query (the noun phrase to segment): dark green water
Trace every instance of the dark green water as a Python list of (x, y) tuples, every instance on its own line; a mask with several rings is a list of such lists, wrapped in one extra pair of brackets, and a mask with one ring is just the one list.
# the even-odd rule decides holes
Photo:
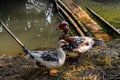
[[(56, 44), (60, 33), (56, 31), (56, 27), (57, 27), (59, 23), (60, 22), (56, 20), (56, 16), (57, 15), (53, 14), (52, 5), (48, 0), (22, 0), (11, 0), (9, 1), (5, 0), (1, 0), (0, 3), (0, 18), (9, 28), (23, 43), (27, 48), (31, 50), (40, 47), (44, 48), (45, 47), (56, 47)], [(17, 44), (5, 30), (0, 26), (0, 55), (6, 54), (7, 55), (14, 55), (18, 53), (22, 52), (22, 51), (21, 47)]]

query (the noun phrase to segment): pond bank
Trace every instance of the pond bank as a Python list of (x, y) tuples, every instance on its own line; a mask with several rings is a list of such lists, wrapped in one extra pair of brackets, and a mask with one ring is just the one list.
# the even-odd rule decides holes
[(12, 57), (1, 56), (0, 59), (0, 80), (70, 80), (78, 80), (87, 79), (91, 80), (96, 79), (94, 80), (105, 79), (107, 80), (112, 79), (120, 79), (120, 44), (120, 39), (117, 39), (108, 43), (106, 43), (99, 47), (96, 47), (90, 50), (84, 54), (80, 56), (79, 61), (77, 66), (74, 65), (67, 61), (62, 67), (58, 68), (59, 72), (53, 76), (48, 75), (46, 70), (44, 70), (38, 67), (33, 60), (25, 56), (21, 55), (19, 55)]

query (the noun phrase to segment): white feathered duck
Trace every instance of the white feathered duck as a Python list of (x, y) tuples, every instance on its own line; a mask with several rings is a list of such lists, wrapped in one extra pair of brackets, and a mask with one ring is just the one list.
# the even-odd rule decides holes
[(48, 69), (52, 69), (57, 68), (61, 66), (65, 63), (66, 55), (61, 46), (63, 46), (62, 42), (60, 40), (57, 44), (57, 47), (55, 51), (46, 51), (48, 50), (42, 51), (29, 51), (30, 55), (34, 57), (34, 60), (36, 60), (36, 64), (40, 67), (44, 67)]
[(61, 47), (66, 51), (68, 57), (74, 58), (78, 57), (81, 53), (84, 53), (95, 46), (99, 46), (102, 45), (103, 41), (102, 39), (92, 38), (94, 37), (82, 36), (69, 36), (70, 28), (69, 30), (69, 25), (66, 21), (62, 21), (62, 23), (60, 23), (59, 28), (58, 26), (57, 30), (63, 30), (63, 33), (60, 37), (59, 42), (60, 40), (63, 44), (64, 42), (64, 46)]
[[(37, 65), (40, 67), (42, 66), (43, 67), (50, 70), (56, 68), (57, 68), (63, 65), (65, 61), (66, 55), (62, 48), (60, 47), (64, 45), (63, 44), (61, 41), (58, 41), (57, 45), (56, 52), (52, 51), (45, 51), (47, 50), (43, 51), (32, 51), (28, 50), (20, 40), (14, 35), (2, 21), (0, 21), (0, 23), (3, 27), (12, 37), (22, 48), (25, 54), (29, 56), (34, 60), (35, 60)], [(53, 72), (54, 74), (54, 71)]]

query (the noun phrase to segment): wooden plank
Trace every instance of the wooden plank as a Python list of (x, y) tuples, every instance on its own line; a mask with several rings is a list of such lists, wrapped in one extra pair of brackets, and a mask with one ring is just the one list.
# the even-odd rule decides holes
[(104, 23), (109, 26), (105, 26), (110, 29), (114, 32), (115, 32), (118, 37), (120, 38), (120, 33), (117, 29), (104, 19), (96, 13), (91, 9), (87, 7), (88, 10), (98, 18)]
[(91, 36), (91, 35), (85, 27), (77, 18), (67, 6), (60, 0), (58, 0), (58, 2), (57, 3), (65, 10), (76, 23), (78, 26), (82, 31), (85, 35), (86, 36)]
[(90, 17), (82, 8), (77, 5), (71, 0), (62, 0), (64, 3), (72, 12), (78, 19), (80, 21), (89, 29), (89, 32), (90, 30), (92, 34), (93, 33), (96, 38), (100, 38), (104, 40), (104, 41), (108, 41), (112, 40), (112, 37), (105, 32), (104, 31), (95, 21), (91, 18)]
[(65, 12), (63, 8), (62, 10), (62, 7), (58, 5), (57, 4), (58, 7), (63, 13), (71, 23), (71, 25), (72, 23), (79, 34), (81, 36), (86, 36), (84, 34), (77, 25), (73, 20), (66, 12), (66, 10)]

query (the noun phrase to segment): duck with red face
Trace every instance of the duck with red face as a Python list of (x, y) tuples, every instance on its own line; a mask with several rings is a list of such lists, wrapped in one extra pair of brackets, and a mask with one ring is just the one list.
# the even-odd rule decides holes
[(63, 32), (63, 33), (60, 37), (59, 39), (66, 38), (68, 35), (69, 37), (69, 25), (66, 21), (62, 21), (59, 25), (57, 29), (55, 30), (62, 30)]
[(64, 40), (64, 46), (62, 46), (64, 50), (66, 50), (68, 52), (67, 55), (72, 57), (76, 57), (80, 55), (78, 54), (84, 53), (89, 50), (95, 46), (97, 46), (101, 45), (103, 41), (100, 39), (95, 38), (86, 36), (82, 37), (83, 36), (69, 36), (69, 30), (70, 32), (69, 28), (69, 24), (67, 22), (63, 21), (64, 22), (60, 23), (59, 28), (59, 30), (63, 30), (63, 33), (60, 37), (60, 41), (62, 41), (63, 42)]

